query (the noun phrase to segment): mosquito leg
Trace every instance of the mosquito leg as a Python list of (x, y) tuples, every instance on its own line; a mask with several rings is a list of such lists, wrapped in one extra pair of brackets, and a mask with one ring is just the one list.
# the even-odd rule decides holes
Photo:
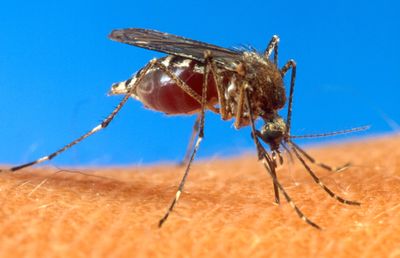
[(159, 224), (160, 228), (167, 219), (177, 203), (182, 192), (188, 175), (190, 170), (191, 165), (198, 150), (201, 142), (204, 137), (205, 110), (206, 106), (207, 96), (208, 77), (209, 73), (209, 65), (212, 60), (211, 54), (208, 50), (204, 53), (205, 57), (205, 66), (203, 82), (201, 100), (200, 124), (199, 129), (197, 140), (191, 155), (185, 171), (180, 183), (178, 189), (172, 202), (164, 216), (160, 219)]
[(237, 110), (235, 115), (235, 119), (234, 126), (237, 130), (238, 129), (241, 127), (243, 118), (244, 99), (244, 95), (245, 89), (244, 85), (242, 85), (239, 91), (239, 99), (237, 105)]
[(253, 139), (257, 149), (258, 155), (262, 157), (262, 161), (265, 168), (271, 177), (274, 183), (284, 196), (286, 200), (290, 205), (296, 212), (299, 217), (308, 224), (317, 229), (322, 229), (318, 225), (306, 217), (302, 212), (295, 204), (287, 193), (283, 187), (279, 182), (275, 172), (275, 168), (271, 159), (265, 149), (261, 144), (258, 139), (254, 123), (253, 113), (250, 107), (250, 102), (247, 89), (245, 95), (247, 105), (249, 112), (250, 119), (251, 125), (251, 129), (254, 136)]
[(210, 71), (213, 76), (213, 79), (216, 86), (218, 96), (219, 110), (220, 115), (222, 120), (226, 120), (230, 119), (229, 111), (228, 110), (229, 108), (226, 102), (225, 95), (225, 90), (223, 86), (221, 76), (219, 76), (217, 67), (213, 59), (210, 62), (210, 68), (209, 66)]
[(45, 161), (50, 160), (77, 144), (86, 138), (99, 131), (107, 127), (109, 123), (110, 123), (125, 104), (131, 95), (131, 92), (133, 92), (142, 79), (144, 74), (150, 69), (154, 66), (155, 61), (153, 59), (147, 66), (142, 69), (138, 78), (127, 94), (124, 97), (113, 111), (98, 125), (91, 130), (80, 137), (71, 142), (60, 149), (46, 156), (40, 158), (34, 161), (17, 166), (10, 168), (9, 171), (16, 171), (28, 167), (41, 163)]
[[(239, 128), (241, 124), (242, 116), (244, 108), (245, 97), (247, 89), (246, 89), (245, 85), (243, 85), (240, 92), (240, 96), (239, 100), (238, 111), (240, 110), (240, 112), (237, 112), (236, 116), (235, 125), (236, 128)], [(261, 132), (255, 129), (251, 134), (251, 138), (252, 137), (256, 144), (257, 148), (261, 148), (263, 150), (258, 151), (258, 159), (261, 160), (264, 158), (262, 154), (262, 153), (266, 152), (258, 140), (258, 137), (261, 137)], [(276, 185), (274, 181), (273, 180), (274, 195), (276, 204), (280, 204), (280, 199), (278, 186)], [(276, 172), (277, 164), (275, 159), (271, 160), (271, 168), (270, 173), (272, 173), (274, 177), (277, 177)]]
[(296, 73), (296, 64), (294, 60), (290, 60), (282, 67), (281, 72), (282, 76), (284, 76), (289, 69), (292, 68), (291, 76), (290, 89), (288, 104), (288, 109), (286, 125), (286, 142), (289, 137), (290, 137), (291, 121), (292, 110), (293, 98), (295, 81)]
[(198, 115), (193, 126), (192, 132), (187, 148), (185, 155), (183, 159), (179, 164), (181, 166), (182, 166), (188, 163), (193, 146), (197, 134), (198, 134), (200, 123), (200, 115)]
[[(280, 204), (279, 187), (277, 183), (273, 180), (273, 184), (274, 192), (275, 202), (276, 204)], [(273, 168), (273, 169), (270, 170), (270, 172), (272, 176), (272, 177), (277, 178), (276, 169), (275, 165)], [(274, 164), (269, 164), (272, 165)]]
[(264, 56), (267, 58), (269, 58), (272, 53), (273, 50), (274, 52), (274, 63), (277, 67), (278, 63), (278, 49), (279, 37), (276, 35), (274, 35), (268, 44), (268, 45), (265, 51), (264, 52)]
[(297, 148), (296, 148), (291, 144), (293, 143), (289, 143), (292, 150), (295, 154), (296, 156), (301, 162), (308, 172), (315, 182), (320, 185), (320, 187), (326, 191), (331, 197), (344, 204), (353, 205), (360, 205), (360, 203), (356, 201), (347, 200), (337, 195), (325, 185), (311, 169), (306, 163), (299, 153), (298, 154)]
[(294, 142), (290, 142), (291, 145), (295, 148), (308, 160), (312, 163), (322, 168), (332, 172), (340, 172), (345, 170), (351, 166), (351, 163), (347, 163), (341, 166), (337, 167), (333, 167), (326, 164), (318, 161), (311, 156), (305, 151), (296, 144)]
[(15, 171), (31, 166), (41, 163), (45, 161), (50, 160), (77, 144), (86, 138), (99, 131), (107, 127), (108, 125), (113, 119), (130, 97), (130, 94), (126, 94), (119, 104), (118, 105), (112, 112), (109, 116), (98, 125), (91, 130), (80, 137), (71, 142), (60, 149), (46, 156), (40, 158), (34, 161), (21, 165), (13, 167), (8, 170), (12, 171)]
[(220, 114), (221, 115), (221, 119), (224, 120), (230, 119), (230, 116), (228, 110), (229, 108), (226, 103), (225, 95), (225, 91), (222, 80), (222, 76), (219, 75), (218, 72), (217, 66), (214, 60), (214, 59), (211, 58), (208, 62), (208, 69), (209, 69), (208, 73), (211, 73), (213, 81), (216, 87), (217, 91), (218, 98), (219, 108), (212, 107), (208, 106), (210, 110)]
[[(259, 160), (263, 160), (264, 158), (263, 153), (266, 153), (265, 149), (263, 148), (258, 139), (259, 138), (257, 137), (261, 137), (261, 133), (257, 130), (255, 128), (255, 135), (254, 137), (254, 132), (251, 133), (251, 136), (253, 139), (255, 141), (257, 148), (260, 148), (260, 151), (257, 151)], [(273, 176), (277, 178), (276, 171), (276, 169), (277, 165), (275, 160), (271, 159), (270, 160), (270, 165), (271, 169), (269, 171)], [(278, 187), (273, 180), (274, 193), (275, 199), (275, 203), (279, 204), (280, 202), (279, 191)], [(258, 138), (256, 139), (253, 138)]]
[[(300, 218), (308, 224), (315, 228), (320, 229), (322, 228), (319, 225), (312, 221), (304, 215), (304, 214), (297, 206), (293, 201), (281, 184), (279, 182), (277, 178), (271, 173), (270, 174), (272, 178), (272, 179), (279, 189), (284, 196), (286, 200), (289, 204), (295, 211)], [(271, 163), (270, 158), (266, 155), (265, 154), (263, 161), (262, 161), (264, 166), (268, 172), (272, 172), (268, 169), (271, 165)]]

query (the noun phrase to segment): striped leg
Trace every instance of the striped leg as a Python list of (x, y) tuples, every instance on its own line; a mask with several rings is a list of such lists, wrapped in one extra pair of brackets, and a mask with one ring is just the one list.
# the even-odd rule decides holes
[[(340, 172), (350, 167), (352, 163), (347, 163), (341, 166), (337, 167), (333, 167), (317, 161), (296, 144), (294, 142), (290, 141), (291, 144), (308, 160), (312, 163), (322, 168), (332, 172)], [(291, 135), (289, 138), (291, 139), (308, 138), (324, 137), (328, 136), (332, 136), (340, 134), (344, 134), (362, 131), (366, 130), (370, 127), (368, 126), (360, 126), (362, 127), (357, 127), (349, 129), (338, 131), (331, 132), (327, 133), (317, 134), (312, 134), (296, 136)]]
[(271, 56), (273, 50), (274, 52), (274, 63), (277, 67), (278, 65), (278, 49), (279, 37), (276, 35), (274, 35), (268, 44), (268, 45), (265, 51), (264, 50), (264, 55), (267, 59), (268, 58)]
[(131, 92), (134, 92), (134, 90), (148, 70), (152, 68), (155, 64), (155, 60), (152, 60), (147, 66), (142, 69), (138, 78), (128, 93), (124, 97), (113, 111), (98, 125), (91, 130), (80, 137), (71, 142), (60, 149), (46, 156), (40, 158), (34, 161), (24, 164), (10, 168), (9, 171), (15, 171), (31, 166), (41, 163), (45, 161), (50, 160), (82, 141), (86, 138), (99, 131), (107, 127), (108, 125), (114, 118), (125, 104), (131, 95)]
[(347, 200), (337, 195), (325, 185), (311, 169), (306, 163), (299, 153), (298, 151), (290, 141), (289, 143), (292, 150), (295, 154), (298, 159), (299, 159), (310, 175), (317, 184), (328, 193), (331, 197), (344, 204), (353, 205), (360, 205), (360, 203), (356, 201)]
[(248, 90), (245, 91), (245, 97), (247, 105), (249, 112), (252, 132), (254, 136), (253, 139), (256, 146), (259, 157), (263, 157), (262, 161), (265, 168), (271, 177), (275, 186), (279, 187), (278, 188), (284, 196), (286, 200), (290, 205), (296, 212), (299, 217), (308, 224), (317, 229), (322, 229), (318, 225), (306, 217), (302, 212), (295, 204), (287, 193), (283, 187), (279, 182), (275, 172), (275, 167), (272, 160), (265, 149), (261, 144), (258, 139), (255, 128), (254, 121), (253, 113), (251, 108), (248, 94)]
[[(270, 172), (271, 172), (273, 177), (277, 177), (276, 173), (276, 169), (278, 165), (276, 158), (278, 155), (280, 164), (284, 163), (282, 157), (278, 151), (272, 151), (271, 168)], [(239, 103), (242, 103), (242, 107), (238, 108), (238, 110), (240, 109), (241, 110), (241, 114), (243, 114), (243, 109), (244, 109), (243, 105), (245, 100), (245, 95), (247, 90), (245, 86), (246, 85), (244, 85), (241, 90), (240, 99)], [(276, 204), (280, 204), (279, 188), (278, 187), (273, 180), (274, 195)], [(256, 137), (261, 137), (261, 135), (260, 131), (256, 130), (251, 134), (252, 139), (257, 138), (256, 140), (258, 143), (258, 138)], [(240, 113), (238, 112), (236, 116), (235, 127), (237, 122), (239, 126), (242, 118), (242, 116), (237, 115)], [(264, 158), (262, 154), (266, 151), (264, 150), (260, 151), (258, 151), (258, 158), (259, 160), (263, 160)], [(258, 147), (256, 143), (257, 148), (259, 148), (259, 145)], [(255, 131), (255, 135), (254, 137), (254, 133)], [(260, 147), (262, 147), (261, 144)]]
[(266, 169), (270, 174), (274, 183), (279, 189), (284, 196), (286, 200), (289, 204), (295, 211), (300, 218), (308, 224), (315, 228), (320, 229), (321, 229), (321, 227), (306, 217), (302, 211), (298, 208), (291, 198), (287, 193), (283, 187), (279, 182), (276, 176), (273, 175), (270, 170), (271, 166), (272, 165), (270, 160), (271, 160), (265, 152), (264, 157), (263, 161), (262, 159), (263, 164)]
[(281, 72), (282, 76), (284, 76), (290, 68), (292, 69), (291, 74), (290, 90), (289, 95), (288, 105), (288, 109), (286, 125), (286, 138), (290, 138), (291, 120), (292, 113), (293, 99), (295, 82), (296, 74), (296, 65), (295, 61), (291, 59), (282, 67)]
[(341, 166), (337, 167), (333, 167), (326, 164), (318, 161), (311, 156), (296, 144), (295, 143), (291, 141), (290, 144), (296, 149), (308, 160), (312, 163), (318, 166), (331, 172), (341, 172), (345, 170), (351, 166), (351, 163), (347, 163)]
[(200, 119), (199, 130), (197, 140), (191, 155), (185, 171), (180, 183), (177, 191), (173, 200), (164, 216), (160, 220), (158, 226), (161, 227), (167, 219), (174, 208), (179, 199), (182, 192), (188, 175), (190, 170), (191, 165), (198, 150), (201, 142), (204, 137), (205, 110), (207, 103), (207, 87), (208, 79), (210, 68), (210, 64), (212, 60), (211, 53), (208, 51), (204, 53), (205, 57), (205, 66), (203, 82), (201, 100), (201, 106)]

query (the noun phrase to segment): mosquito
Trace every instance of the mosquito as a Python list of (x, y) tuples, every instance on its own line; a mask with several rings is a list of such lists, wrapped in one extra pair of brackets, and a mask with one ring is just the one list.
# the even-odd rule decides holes
[[(195, 123), (184, 161), (186, 168), (175, 195), (168, 209), (159, 222), (159, 228), (165, 222), (179, 200), (195, 156), (204, 137), (205, 117), (206, 110), (219, 114), (222, 120), (234, 120), (234, 127), (238, 129), (249, 126), (259, 159), (272, 179), (275, 202), (280, 204), (280, 192), (300, 218), (313, 227), (320, 229), (318, 225), (303, 214), (293, 201), (279, 181), (275, 169), (283, 162), (281, 148), (298, 159), (315, 182), (332, 197), (341, 203), (351, 205), (360, 205), (359, 202), (345, 199), (337, 195), (322, 182), (306, 162), (310, 162), (328, 171), (337, 172), (349, 168), (349, 163), (339, 167), (333, 167), (319, 162), (293, 142), (290, 132), (294, 89), (296, 74), (296, 61), (288, 60), (282, 67), (278, 69), (278, 49), (279, 37), (274, 35), (262, 54), (251, 48), (230, 49), (154, 30), (135, 28), (113, 30), (109, 36), (110, 39), (135, 46), (169, 54), (164, 57), (152, 60), (127, 80), (112, 85), (109, 95), (125, 95), (117, 106), (99, 125), (55, 152), (31, 162), (10, 168), (12, 172), (50, 160), (95, 133), (107, 127), (126, 103), (130, 97), (139, 100), (145, 107), (171, 115), (185, 115), (198, 114)], [(287, 100), (283, 78), (291, 70), (289, 95)], [(277, 112), (284, 107), (287, 101), (288, 105), (286, 121)], [(344, 133), (364, 130), (365, 126), (342, 131), (336, 133)], [(260, 130), (256, 129), (255, 122), (259, 119), (264, 122)], [(269, 153), (263, 143), (270, 147)]]

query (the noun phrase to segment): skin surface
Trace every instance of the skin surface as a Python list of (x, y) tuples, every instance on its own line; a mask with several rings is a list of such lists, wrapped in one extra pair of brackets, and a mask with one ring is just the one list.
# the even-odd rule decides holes
[(85, 174), (65, 172), (56, 173), (55, 167), (27, 169), (13, 173), (1, 173), (0, 178), (0, 257), (204, 257), (400, 257), (400, 136), (388, 136), (379, 138), (309, 149), (309, 153), (319, 160), (335, 166), (351, 161), (354, 165), (350, 169), (336, 174), (311, 166), (325, 184), (342, 197), (362, 202), (362, 206), (346, 206), (329, 197), (311, 178), (297, 160), (290, 165), (289, 158), (285, 156), (285, 164), (277, 171), (279, 179), (295, 202), (308, 217), (324, 229), (319, 231), (304, 223), (281, 196), (281, 206), (274, 205), (272, 183), (255, 154), (227, 160), (218, 159), (196, 162), (193, 167), (184, 191), (175, 210), (160, 230), (157, 225), (171, 201), (184, 169), (173, 165), (161, 165), (146, 167), (112, 168), (90, 168), (78, 169)]

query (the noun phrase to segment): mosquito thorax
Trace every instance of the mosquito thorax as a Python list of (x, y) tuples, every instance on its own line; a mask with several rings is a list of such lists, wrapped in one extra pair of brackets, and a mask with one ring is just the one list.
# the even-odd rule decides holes
[(285, 136), (287, 128), (285, 122), (280, 116), (276, 116), (276, 117), (270, 120), (265, 121), (265, 123), (262, 127), (259, 133), (261, 133), (259, 135), (264, 142), (268, 144), (271, 148), (272, 150), (276, 150), (279, 149), (279, 146)]
[(244, 78), (248, 83), (251, 88), (252, 108), (255, 114), (262, 117), (264, 119), (270, 119), (276, 116), (276, 111), (284, 107), (286, 100), (285, 90), (282, 75), (278, 68), (274, 63), (255, 52), (243, 52), (243, 64), (245, 72)]

